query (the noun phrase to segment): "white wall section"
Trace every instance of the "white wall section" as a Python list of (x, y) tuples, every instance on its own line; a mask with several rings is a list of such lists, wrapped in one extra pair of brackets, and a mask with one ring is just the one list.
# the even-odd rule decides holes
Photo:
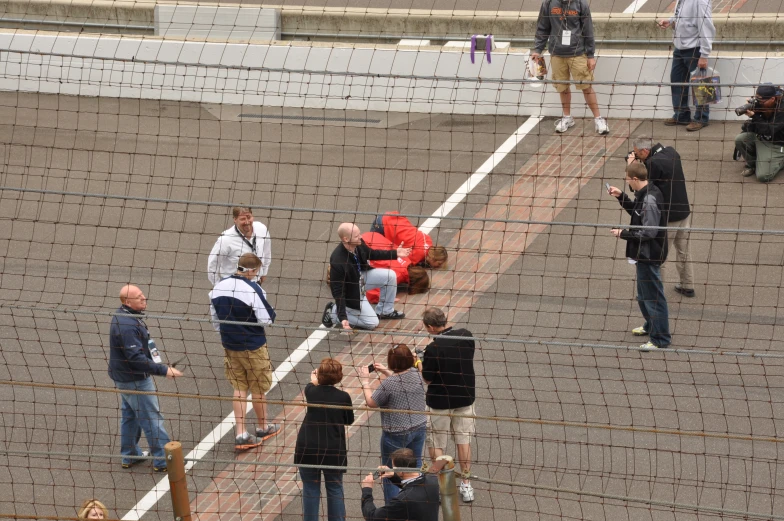
[[(552, 86), (522, 82), (528, 52), (494, 53), (490, 64), (480, 52), (472, 65), (468, 51), (382, 46), (331, 46), (323, 44), (248, 44), (111, 36), (84, 36), (65, 34), (24, 34), (0, 33), (0, 90), (273, 106), (413, 112), (560, 116), (560, 103)], [(596, 85), (604, 115), (614, 118), (665, 118), (671, 116), (670, 87), (660, 84), (669, 81), (669, 59), (668, 55), (599, 55), (596, 81), (638, 82), (642, 85)], [(735, 57), (719, 58), (716, 66), (724, 83), (784, 83), (784, 57)], [(724, 100), (711, 111), (711, 119), (737, 119), (729, 108), (742, 104), (753, 91), (752, 87), (722, 88)], [(577, 94), (574, 115), (583, 116), (584, 105)]]

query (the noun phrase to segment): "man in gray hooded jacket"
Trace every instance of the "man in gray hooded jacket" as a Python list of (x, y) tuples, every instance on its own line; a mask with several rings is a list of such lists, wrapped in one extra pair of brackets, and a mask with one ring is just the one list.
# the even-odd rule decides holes
[[(532, 59), (540, 57), (546, 45), (551, 56), (552, 79), (556, 81), (594, 81), (593, 72), (596, 66), (595, 51), (595, 41), (591, 13), (587, 0), (543, 0), (539, 15), (535, 38), (534, 48), (531, 52)], [(564, 115), (556, 122), (556, 132), (563, 133), (575, 124), (571, 111), (571, 92), (569, 83), (557, 83), (554, 88), (559, 92)], [(593, 113), (596, 132), (601, 135), (609, 134), (609, 128), (605, 119), (601, 116), (595, 91), (590, 84), (577, 84), (576, 89), (582, 90), (587, 105)]]
[[(674, 48), (672, 60), (671, 83), (687, 83), (694, 69), (706, 69), (716, 31), (712, 21), (711, 0), (677, 0), (673, 17), (657, 22), (661, 29), (672, 28)], [(693, 120), (692, 121), (689, 105), (689, 88), (684, 86), (671, 86), (674, 116), (664, 121), (666, 126), (686, 125), (686, 130), (691, 132), (699, 130), (709, 124), (709, 105), (696, 106)]]

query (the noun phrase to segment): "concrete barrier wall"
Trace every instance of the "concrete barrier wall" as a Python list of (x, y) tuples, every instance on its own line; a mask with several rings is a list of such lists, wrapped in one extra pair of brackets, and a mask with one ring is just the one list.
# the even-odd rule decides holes
[[(81, 36), (64, 33), (15, 33), (0, 33), (0, 90), (254, 105), (363, 110), (524, 115), (560, 115), (560, 104), (552, 86), (522, 82), (527, 52), (494, 53), (491, 64), (480, 56), (473, 65), (467, 52), (423, 48), (409, 49), (386, 46), (358, 46), (313, 43), (243, 44), (112, 36)], [(669, 80), (669, 56), (661, 52), (648, 55), (601, 54), (596, 73), (597, 81), (643, 82), (636, 86), (596, 86), (600, 102), (609, 118), (662, 118), (671, 116), (670, 87), (658, 85)], [(784, 84), (784, 57), (750, 57), (736, 56), (721, 58), (716, 66), (725, 83), (754, 83), (765, 81)], [(729, 108), (742, 104), (753, 88), (723, 88), (724, 102), (714, 107), (713, 119), (736, 119)], [(579, 93), (573, 103), (577, 117), (584, 113)]]

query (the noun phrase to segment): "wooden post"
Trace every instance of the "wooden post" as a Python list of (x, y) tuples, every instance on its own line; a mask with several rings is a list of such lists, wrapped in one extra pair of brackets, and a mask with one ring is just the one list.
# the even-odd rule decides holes
[(184, 457), (182, 451), (181, 443), (177, 441), (171, 441), (164, 446), (167, 463), (168, 477), (170, 484), (171, 498), (173, 509), (174, 521), (192, 521), (190, 509), (190, 503), (185, 472)]
[(458, 497), (455, 475), (455, 466), (453, 458), (447, 455), (442, 455), (437, 458), (429, 472), (438, 474), (440, 494), (440, 498), (443, 521), (461, 521), (460, 505)]

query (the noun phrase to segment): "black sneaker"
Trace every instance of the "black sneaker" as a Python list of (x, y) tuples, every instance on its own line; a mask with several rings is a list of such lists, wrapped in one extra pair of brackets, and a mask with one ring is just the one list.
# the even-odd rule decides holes
[(396, 310), (392, 312), (387, 314), (379, 314), (378, 317), (381, 320), (394, 320), (401, 319), (405, 318), (405, 313), (400, 312)]
[(323, 313), (321, 323), (326, 327), (331, 329), (334, 325), (331, 313), (333, 308), (335, 304), (331, 302), (326, 305)]
[[(128, 469), (134, 466), (144, 462), (147, 460), (143, 459), (133, 459), (129, 461), (131, 462), (126, 463), (122, 463), (122, 468), (124, 469)], [(141, 456), (143, 457), (147, 457), (151, 454), (150, 453), (149, 451), (142, 451)]]
[(688, 289), (684, 288), (679, 285), (676, 285), (674, 289), (678, 293), (686, 297), (690, 298), (695, 296), (695, 290), (693, 289)]
[(168, 470), (166, 466), (160, 467), (155, 467), (154, 465), (153, 470), (156, 473), (167, 473)]

